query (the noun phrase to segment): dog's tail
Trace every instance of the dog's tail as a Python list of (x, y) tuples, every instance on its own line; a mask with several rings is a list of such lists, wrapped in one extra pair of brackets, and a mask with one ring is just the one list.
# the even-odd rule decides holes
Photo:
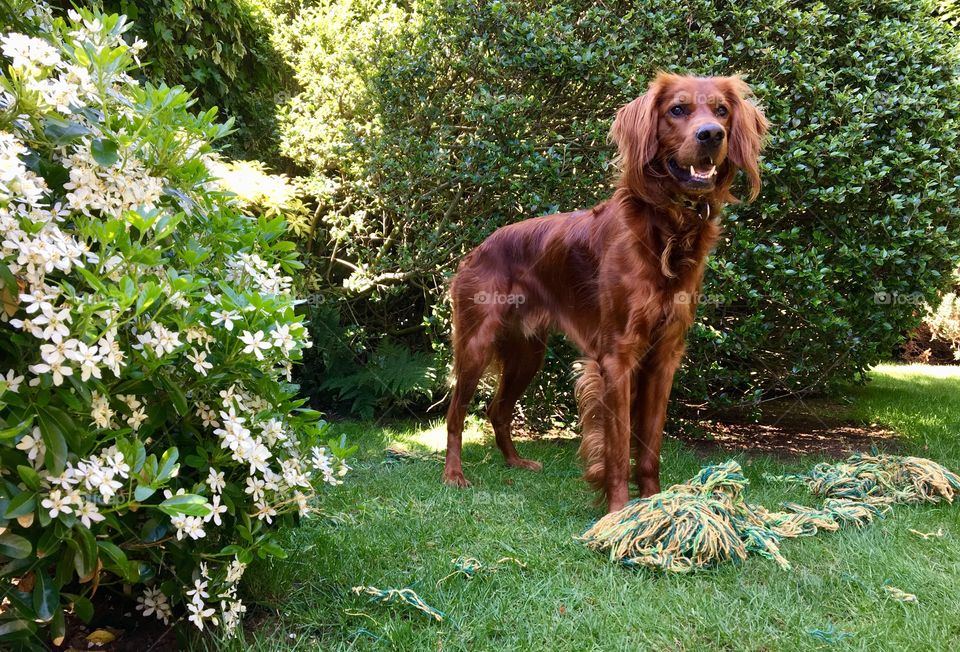
[(575, 391), (581, 420), (582, 440), (579, 450), (584, 466), (584, 479), (600, 491), (603, 487), (606, 473), (605, 466), (605, 441), (602, 409), (603, 393), (603, 380), (599, 365), (596, 361), (587, 359), (579, 361), (581, 372), (575, 386)]

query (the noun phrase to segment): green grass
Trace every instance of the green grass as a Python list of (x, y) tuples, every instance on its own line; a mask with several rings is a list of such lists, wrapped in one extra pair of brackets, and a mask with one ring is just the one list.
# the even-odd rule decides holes
[[(427, 452), (443, 448), (443, 424), (391, 426), (340, 424), (336, 429), (361, 446), (348, 482), (328, 494), (321, 514), (283, 536), (291, 557), (250, 569), (245, 591), (263, 609), (244, 643), (223, 644), (234, 649), (487, 650), (679, 650), (896, 649), (901, 650), (956, 649), (960, 643), (960, 505), (902, 506), (870, 527), (785, 542), (781, 548), (793, 567), (787, 571), (762, 558), (686, 576), (620, 568), (573, 539), (601, 512), (579, 477), (575, 439), (518, 443), (521, 453), (545, 462), (542, 474), (505, 468), (481, 421), (473, 421), (465, 453), (465, 471), (475, 486), (464, 491), (441, 485), (440, 458), (393, 465), (383, 465), (383, 448), (392, 443)], [(960, 368), (883, 366), (874, 371), (870, 385), (852, 390), (849, 417), (897, 430), (905, 453), (930, 457), (960, 469)], [(761, 456), (737, 455), (751, 481), (747, 500), (773, 506), (786, 499), (809, 503), (814, 500), (802, 490), (763, 480), (763, 472), (781, 473), (809, 468), (817, 458), (787, 461)], [(409, 587), (449, 617), (439, 624), (411, 609), (378, 605), (349, 593), (352, 586)], [(663, 452), (663, 485), (685, 480), (706, 463), (723, 460), (719, 454), (706, 459), (676, 441), (667, 440)], [(468, 581), (458, 576), (436, 583), (453, 570), (450, 560), (464, 554), (488, 563), (508, 555), (527, 563), (526, 569), (509, 568)], [(889, 598), (882, 587), (888, 583), (918, 596), (919, 604), (904, 604)], [(945, 538), (923, 540), (909, 529), (944, 532)]]

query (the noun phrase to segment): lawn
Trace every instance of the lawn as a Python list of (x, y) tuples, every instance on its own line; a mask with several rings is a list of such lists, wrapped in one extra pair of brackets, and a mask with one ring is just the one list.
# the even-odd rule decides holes
[[(573, 538), (602, 513), (579, 478), (575, 438), (519, 443), (520, 451), (545, 463), (542, 474), (505, 468), (483, 421), (474, 420), (465, 450), (465, 471), (475, 486), (462, 491), (440, 484), (442, 459), (429, 453), (444, 448), (443, 422), (385, 426), (357, 423), (337, 424), (336, 429), (361, 447), (348, 481), (323, 503), (324, 512), (284, 535), (290, 557), (250, 569), (246, 590), (261, 607), (252, 607), (246, 642), (222, 643), (223, 649), (573, 650), (704, 649), (956, 649), (960, 644), (960, 505), (901, 507), (869, 527), (785, 542), (781, 549), (793, 565), (789, 571), (761, 558), (689, 576), (623, 569), (590, 551)], [(873, 371), (871, 384), (850, 390), (846, 418), (887, 427), (900, 434), (901, 452), (931, 457), (957, 470), (960, 466), (960, 368), (884, 366)], [(786, 460), (760, 455), (736, 454), (751, 482), (747, 499), (773, 507), (783, 500), (813, 503), (806, 491), (765, 480), (762, 475), (807, 469), (817, 458)], [(415, 589), (425, 601), (448, 615), (440, 624), (411, 609), (373, 604), (349, 591), (356, 584)], [(664, 442), (663, 485), (685, 480), (704, 464), (732, 457), (719, 452), (705, 456), (673, 439)], [(488, 563), (508, 555), (527, 564), (470, 579), (453, 575), (451, 560), (463, 554)], [(426, 459), (391, 464), (384, 461), (384, 447), (393, 444), (428, 454)], [(883, 586), (892, 585), (919, 597), (918, 605), (890, 599)], [(924, 539), (909, 530), (944, 531), (945, 537)]]

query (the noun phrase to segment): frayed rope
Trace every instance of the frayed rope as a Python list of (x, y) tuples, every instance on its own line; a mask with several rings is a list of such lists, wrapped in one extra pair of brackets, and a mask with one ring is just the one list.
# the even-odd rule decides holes
[(723, 562), (740, 562), (755, 554), (771, 559), (783, 568), (789, 568), (789, 563), (779, 551), (782, 539), (813, 535), (820, 531), (834, 531), (845, 525), (862, 526), (883, 513), (888, 506), (875, 502), (829, 499), (820, 510), (788, 503), (781, 512), (771, 512), (762, 506), (745, 503), (743, 492), (748, 483), (738, 463), (729, 462), (706, 467), (686, 483), (675, 485), (652, 497), (631, 501), (622, 509), (601, 518), (579, 538), (591, 549), (607, 552), (611, 560), (629, 566), (646, 566), (673, 572), (689, 572), (714, 566)]
[(850, 499), (883, 504), (890, 503), (905, 503), (938, 502), (942, 499), (952, 504), (956, 492), (960, 490), (960, 477), (936, 462), (923, 458), (882, 454), (867, 454), (859, 453), (853, 455), (843, 462), (832, 464), (825, 463), (817, 464), (810, 472), (778, 476), (766, 475), (767, 479), (803, 484), (815, 495), (829, 498)]
[(445, 614), (427, 604), (411, 589), (395, 589), (391, 588), (383, 589), (371, 586), (357, 586), (352, 588), (353, 593), (359, 595), (363, 592), (371, 597), (370, 601), (385, 604), (396, 603), (408, 605), (424, 613), (437, 621), (444, 621)]
[(455, 566), (455, 570), (438, 581), (437, 586), (447, 579), (455, 575), (459, 574), (463, 575), (467, 580), (471, 579), (480, 573), (492, 573), (500, 570), (509, 562), (514, 564), (520, 568), (525, 568), (526, 564), (516, 558), (510, 557), (504, 557), (489, 565), (485, 565), (475, 558), (462, 556), (450, 561)]

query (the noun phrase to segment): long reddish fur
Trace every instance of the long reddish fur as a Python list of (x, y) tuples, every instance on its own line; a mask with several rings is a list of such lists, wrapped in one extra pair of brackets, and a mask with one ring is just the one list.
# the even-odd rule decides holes
[[(628, 497), (631, 450), (641, 496), (658, 492), (660, 443), (672, 378), (684, 351), (685, 334), (693, 321), (707, 257), (720, 235), (719, 216), (723, 205), (736, 199), (729, 192), (738, 168), (746, 172), (752, 200), (759, 190), (758, 157), (767, 124), (759, 110), (745, 98), (750, 90), (739, 78), (698, 79), (659, 74), (645, 95), (619, 109), (609, 135), (618, 148), (619, 175), (612, 198), (591, 209), (530, 219), (501, 228), (464, 258), (452, 283), (454, 367), (455, 386), (448, 414), (448, 444), (445, 481), (466, 486), (459, 457), (464, 414), (485, 369), (493, 362), (500, 367), (499, 387), (488, 411), (499, 446), (509, 465), (539, 468), (537, 463), (520, 458), (512, 444), (510, 426), (514, 405), (542, 363), (548, 332), (560, 329), (584, 354), (576, 387), (583, 433), (580, 449), (587, 480), (606, 493), (609, 510), (621, 507)], [(695, 210), (683, 202), (672, 182), (656, 164), (660, 152), (669, 151), (690, 135), (657, 128), (661, 97), (680, 84), (692, 81), (721, 91), (730, 103), (726, 161), (719, 167), (716, 185)]]

